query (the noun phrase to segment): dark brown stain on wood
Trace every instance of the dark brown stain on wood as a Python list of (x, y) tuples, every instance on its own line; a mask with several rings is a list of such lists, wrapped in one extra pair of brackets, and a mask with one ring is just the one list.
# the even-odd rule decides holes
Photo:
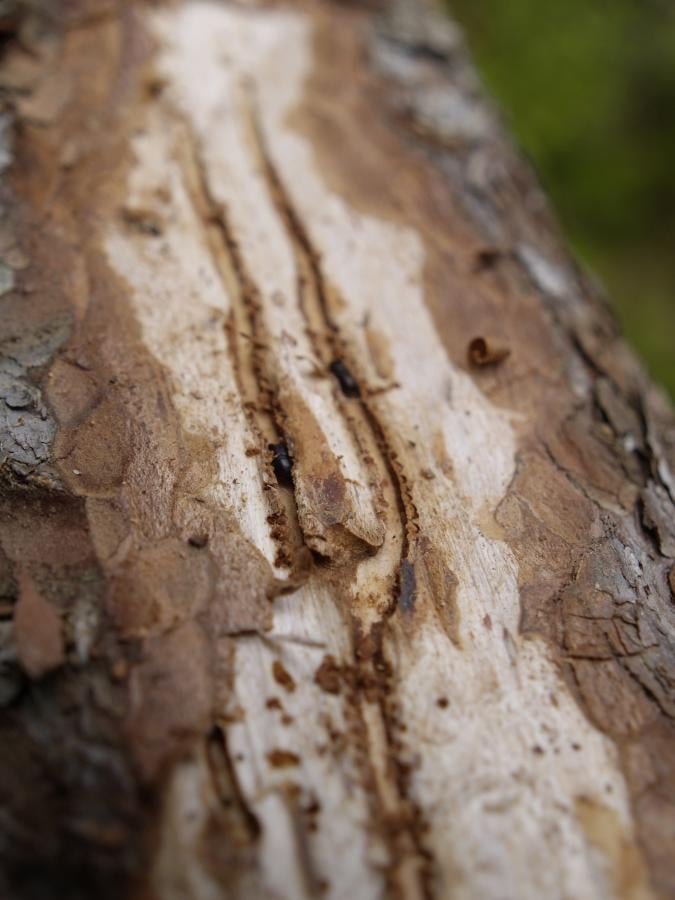
[(289, 768), (298, 766), (300, 763), (300, 758), (296, 753), (284, 749), (277, 748), (267, 753), (267, 758), (270, 764), (274, 768)]
[(314, 679), (321, 689), (328, 693), (335, 694), (340, 693), (342, 680), (342, 670), (332, 655), (326, 655), (316, 672)]
[(291, 675), (280, 660), (274, 660), (272, 667), (272, 673), (276, 682), (288, 692), (291, 693), (295, 691), (296, 685), (295, 681)]

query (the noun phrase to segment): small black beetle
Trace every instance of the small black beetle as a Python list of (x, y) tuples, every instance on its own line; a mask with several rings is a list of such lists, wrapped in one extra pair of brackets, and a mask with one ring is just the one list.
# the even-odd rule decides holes
[(329, 367), (331, 371), (338, 381), (344, 395), (351, 398), (358, 398), (361, 396), (359, 387), (354, 377), (343, 361), (338, 359), (331, 363)]
[(293, 487), (292, 472), (293, 462), (288, 453), (287, 445), (282, 442), (277, 444), (269, 444), (267, 448), (273, 452), (272, 465), (278, 484), (291, 488)]

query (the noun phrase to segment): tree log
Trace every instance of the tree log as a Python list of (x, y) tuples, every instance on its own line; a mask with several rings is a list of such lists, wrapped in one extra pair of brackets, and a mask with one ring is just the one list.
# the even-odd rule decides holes
[(675, 417), (625, 344), (598, 286), (572, 262), (534, 176), (481, 92), (457, 28), (420, 0), (144, 3), (81, 1), (15, 7), (2, 57), (0, 295), (0, 896), (13, 900), (138, 898), (161, 900), (341, 898), (638, 898), (675, 896), (675, 523)]

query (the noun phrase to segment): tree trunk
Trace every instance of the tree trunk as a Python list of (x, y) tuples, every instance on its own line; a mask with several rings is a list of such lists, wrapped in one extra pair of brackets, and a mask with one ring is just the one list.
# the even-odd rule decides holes
[(5, 185), (0, 243), (0, 616), (0, 897), (174, 900), (337, 898), (632, 898), (675, 896), (675, 569), (675, 418), (623, 342), (599, 291), (569, 260), (537, 183), (484, 100), (455, 27), (418, 1), (364, 4), (318, 0), (239, 4), (180, 0), (165, 4), (81, 0), (61, 6), (33, 4), (8, 21), (2, 68)]

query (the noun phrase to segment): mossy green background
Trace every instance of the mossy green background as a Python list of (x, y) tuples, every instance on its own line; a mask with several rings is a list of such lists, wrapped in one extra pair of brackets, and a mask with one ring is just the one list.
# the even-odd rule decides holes
[(665, 0), (450, 0), (450, 11), (463, 26), (487, 88), (499, 102), (519, 142), (533, 160), (578, 256), (605, 282), (625, 332), (645, 360), (654, 378), (664, 384), (675, 398), (675, 3)]

